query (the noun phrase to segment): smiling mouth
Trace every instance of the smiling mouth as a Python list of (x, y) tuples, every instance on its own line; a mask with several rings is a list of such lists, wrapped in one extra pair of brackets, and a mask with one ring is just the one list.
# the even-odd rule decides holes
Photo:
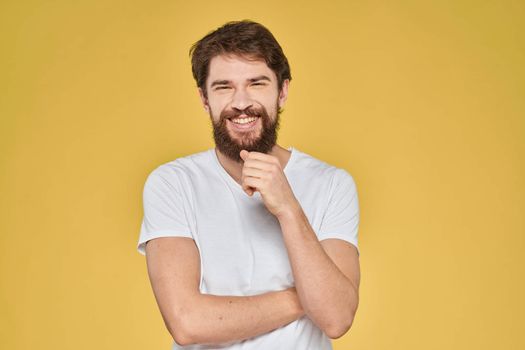
[(241, 115), (241, 116), (230, 118), (228, 118), (228, 121), (234, 130), (241, 131), (247, 131), (253, 129), (257, 124), (257, 120), (261, 118), (258, 116), (253, 116)]
[(230, 118), (229, 120), (234, 123), (237, 124), (241, 125), (248, 124), (258, 119), (260, 117), (254, 116), (242, 116), (238, 117)]

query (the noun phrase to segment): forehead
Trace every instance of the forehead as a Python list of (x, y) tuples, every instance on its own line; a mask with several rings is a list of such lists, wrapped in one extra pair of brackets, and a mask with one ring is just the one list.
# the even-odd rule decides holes
[(263, 60), (254, 60), (234, 55), (219, 55), (212, 58), (209, 65), (208, 83), (217, 80), (242, 81), (262, 75), (268, 76), (272, 81), (276, 81), (276, 75), (267, 65)]

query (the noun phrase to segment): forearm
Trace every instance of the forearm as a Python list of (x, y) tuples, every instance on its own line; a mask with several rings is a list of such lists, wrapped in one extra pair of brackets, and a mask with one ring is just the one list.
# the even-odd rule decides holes
[(242, 340), (266, 333), (285, 325), (303, 316), (304, 312), (294, 287), (286, 290), (273, 292), (252, 296), (219, 296), (200, 294), (194, 296), (187, 302), (188, 307), (179, 310), (178, 325), (181, 329), (174, 329), (172, 333), (178, 333), (175, 340), (182, 345), (195, 344), (216, 344)]
[(309, 318), (332, 338), (337, 337), (345, 333), (350, 326), (358, 304), (358, 297), (357, 290), (350, 280), (344, 275), (326, 253), (318, 239), (301, 207), (299, 206), (278, 217), (287, 249), (300, 302)]

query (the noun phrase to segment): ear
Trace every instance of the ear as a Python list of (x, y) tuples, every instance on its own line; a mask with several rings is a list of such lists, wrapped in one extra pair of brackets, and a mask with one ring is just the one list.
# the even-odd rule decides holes
[(205, 96), (204, 91), (200, 88), (198, 88), (200, 98), (204, 108), (205, 109), (208, 114), (210, 110), (207, 97)]
[(287, 79), (283, 81), (280, 93), (279, 94), (279, 101), (278, 99), (279, 104), (279, 108), (282, 108), (287, 100), (288, 94), (289, 79)]

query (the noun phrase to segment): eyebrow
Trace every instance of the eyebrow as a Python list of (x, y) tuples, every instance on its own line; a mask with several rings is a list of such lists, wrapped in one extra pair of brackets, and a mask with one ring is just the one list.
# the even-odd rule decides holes
[(217, 85), (227, 85), (231, 82), (228, 80), (217, 80), (213, 82), (212, 81), (211, 87), (213, 87)]
[[(256, 77), (247, 79), (247, 81), (251, 83), (263, 80), (271, 82), (271, 80), (268, 76), (262, 75)], [(229, 80), (216, 80), (212, 82), (211, 87), (213, 87), (219, 85), (227, 85), (231, 83), (231, 81)]]
[(271, 79), (268, 77), (264, 75), (259, 75), (261, 76), (256, 76), (258, 77), (248, 79), (249, 82), (254, 82), (262, 80), (265, 80), (271, 82)]

